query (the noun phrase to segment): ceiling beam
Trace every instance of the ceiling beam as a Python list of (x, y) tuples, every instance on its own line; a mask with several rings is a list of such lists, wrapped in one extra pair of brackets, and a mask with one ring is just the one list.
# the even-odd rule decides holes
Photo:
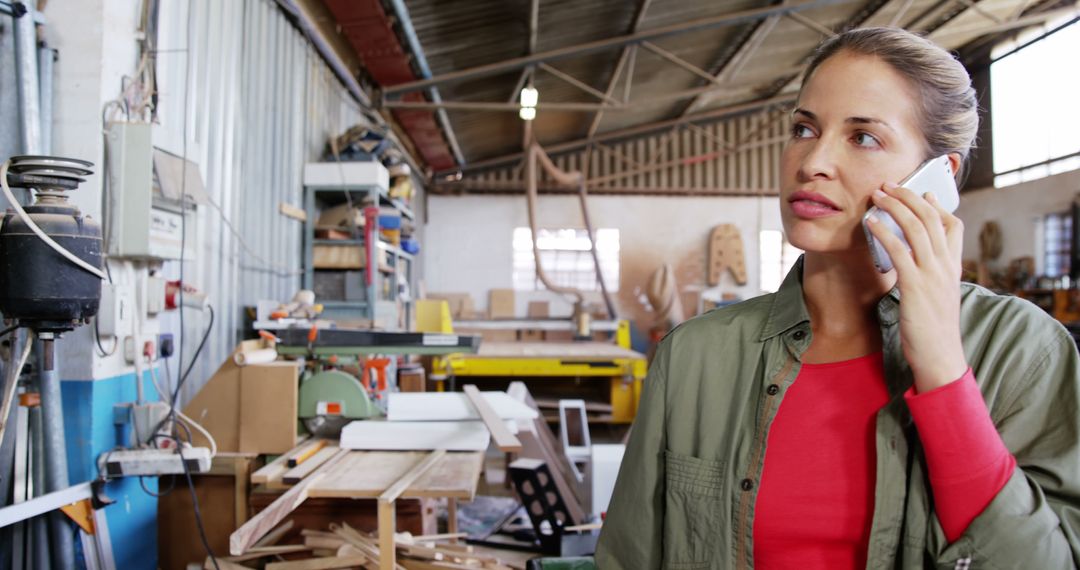
[(538, 67), (565, 82), (601, 100), (613, 105), (618, 105), (620, 102), (602, 92), (601, 92), (579, 80), (545, 63), (541, 62)]
[[(781, 18), (783, 15), (772, 15), (760, 22), (751, 34), (749, 38), (741, 44), (733, 56), (727, 59), (715, 73), (714, 76), (719, 83), (726, 83), (732, 81), (735, 77), (753, 56)], [(709, 100), (709, 95), (701, 94), (688, 104), (681, 113), (682, 116), (689, 115), (698, 109)]]
[[(724, 92), (729, 94), (771, 83), (803, 70), (801, 66), (777, 70), (774, 75), (742, 82), (719, 85), (710, 84), (700, 87), (658, 95), (628, 103), (610, 99), (611, 103), (571, 102), (552, 102), (540, 101), (536, 107), (538, 111), (557, 111), (578, 112), (582, 111), (609, 112), (632, 111), (696, 97), (709, 93)], [(440, 101), (439, 103), (424, 101), (383, 100), (379, 104), (382, 109), (436, 110), (440, 109), (455, 110), (502, 112), (518, 112), (521, 106), (516, 102), (480, 101)]]
[(802, 14), (792, 12), (785, 15), (794, 21), (799, 23), (806, 27), (823, 35), (827, 38), (837, 35), (833, 30), (814, 20)]
[(669, 52), (650, 42), (642, 42), (641, 46), (654, 54), (686, 71), (715, 84), (722, 84), (719, 80), (707, 72), (670, 52)]
[[(593, 142), (601, 142), (635, 137), (675, 127), (691, 122), (706, 122), (718, 120), (725, 117), (770, 107), (791, 104), (795, 99), (795, 94), (783, 94), (778, 96), (731, 105), (697, 114), (645, 124), (607, 132), (598, 135), (551, 145), (545, 145), (545, 151), (552, 155), (582, 148)], [(491, 168), (520, 162), (525, 154), (521, 152), (510, 154), (472, 162), (466, 168), (452, 171), (445, 171), (435, 174), (447, 174)]]
[(451, 72), (430, 78), (403, 83), (385, 88), (384, 93), (389, 96), (398, 95), (444, 84), (498, 74), (537, 64), (611, 49), (679, 34), (710, 29), (757, 20), (778, 14), (783, 14), (838, 3), (844, 0), (804, 0), (789, 4), (737, 11), (722, 15), (698, 19), (615, 37), (565, 47)]
[[(604, 92), (608, 96), (612, 96), (621, 74), (629, 62), (632, 67), (636, 58), (631, 57), (632, 52), (636, 53), (636, 47), (632, 44), (623, 46), (615, 68), (609, 80), (608, 85)], [(639, 30), (652, 0), (640, 0), (635, 15), (630, 31), (631, 35)], [(588, 138), (594, 136), (598, 129), (603, 116), (603, 111), (598, 111), (594, 116), (587, 133)], [(627, 78), (627, 86), (632, 73), (632, 69)], [(624, 97), (624, 102), (628, 101), (628, 97)]]

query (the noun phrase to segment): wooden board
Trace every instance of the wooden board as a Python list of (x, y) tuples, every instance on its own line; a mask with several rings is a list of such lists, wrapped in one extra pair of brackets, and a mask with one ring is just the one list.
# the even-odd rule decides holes
[[(246, 522), (231, 535), (229, 541), (229, 553), (234, 556), (242, 555), (257, 541), (269, 532), (308, 497), (308, 491), (310, 487), (321, 479), (323, 474), (318, 471), (282, 495), (264, 510)], [(328, 471), (345, 456), (346, 452), (340, 450), (337, 454), (319, 468)]]
[(319, 450), (309, 458), (286, 472), (282, 476), (283, 482), (287, 484), (296, 484), (316, 470), (317, 468), (330, 459), (336, 454), (339, 448), (333, 445), (329, 445)]
[(490, 441), (490, 435), (483, 422), (473, 421), (447, 422), (397, 422), (366, 420), (353, 421), (342, 429), (340, 443), (340, 448), (354, 450), (390, 450), (403, 451), (444, 449), (454, 451), (485, 451)]
[(710, 235), (709, 243), (708, 284), (714, 286), (719, 284), (721, 276), (725, 270), (730, 270), (737, 284), (744, 286), (747, 282), (747, 274), (744, 256), (744, 246), (738, 227), (732, 224), (722, 224), (714, 228)]
[(531, 343), (523, 342), (486, 342), (481, 344), (479, 350), (475, 355), (465, 354), (460, 355), (461, 358), (534, 358), (579, 359), (614, 358), (641, 359), (646, 358), (642, 354), (610, 343), (598, 342), (565, 343), (547, 342)]
[(499, 450), (508, 453), (520, 452), (522, 447), (521, 443), (510, 431), (504, 422), (475, 385), (465, 385), (464, 392), (490, 432)]
[(354, 270), (363, 269), (366, 265), (365, 251), (358, 245), (319, 244), (313, 246), (313, 256), (312, 267), (316, 269), (349, 269)]
[[(429, 455), (421, 452), (351, 452), (309, 489), (309, 497), (357, 498), (376, 498), (395, 483), (413, 467)], [(474, 497), (483, 462), (483, 452), (449, 452), (428, 470), (423, 473), (409, 488), (402, 492), (402, 497), (448, 497), (470, 500)]]
[[(481, 419), (465, 394), (446, 392), (431, 392), (427, 393), (393, 393), (389, 394), (387, 420), (392, 421), (448, 421), (477, 420)], [(537, 412), (502, 391), (486, 391), (481, 394), (501, 419), (530, 420), (538, 417)]]

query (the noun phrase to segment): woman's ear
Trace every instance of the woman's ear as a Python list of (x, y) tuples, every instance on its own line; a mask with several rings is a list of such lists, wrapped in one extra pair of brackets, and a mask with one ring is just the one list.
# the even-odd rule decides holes
[(959, 173), (963, 163), (963, 159), (960, 154), (954, 152), (947, 155), (949, 159), (950, 164), (950, 168), (955, 178), (955, 176)]

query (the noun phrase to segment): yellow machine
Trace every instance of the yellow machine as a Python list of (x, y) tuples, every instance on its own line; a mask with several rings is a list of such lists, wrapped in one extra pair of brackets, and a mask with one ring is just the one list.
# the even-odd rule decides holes
[[(482, 342), (477, 353), (440, 356), (433, 359), (431, 379), (444, 381), (449, 378), (476, 377), (519, 379), (527, 377), (540, 381), (544, 378), (577, 378), (583, 381), (595, 380), (608, 383), (611, 409), (610, 423), (630, 423), (636, 414), (642, 383), (647, 371), (647, 357), (630, 349), (630, 330), (628, 320), (598, 321), (592, 324), (593, 331), (611, 332), (612, 342), (585, 341), (563, 342)], [(574, 324), (567, 320), (541, 319), (502, 321), (470, 321), (466, 327), (470, 330), (522, 330), (571, 331)], [(417, 330), (425, 332), (453, 333), (453, 324), (445, 301), (420, 301), (417, 306)]]

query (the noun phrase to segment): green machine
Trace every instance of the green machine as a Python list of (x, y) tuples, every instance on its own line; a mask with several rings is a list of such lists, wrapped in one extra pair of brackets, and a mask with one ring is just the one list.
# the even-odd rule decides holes
[[(312, 434), (325, 437), (337, 437), (344, 426), (353, 421), (384, 415), (385, 395), (392, 390), (394, 359), (385, 357), (393, 355), (444, 355), (456, 353), (474, 353), (479, 349), (480, 337), (464, 335), (377, 331), (358, 329), (296, 329), (276, 331), (278, 353), (285, 356), (302, 357), (311, 361), (312, 365), (302, 376), (299, 391), (298, 415), (305, 429)], [(348, 372), (347, 368), (360, 372), (359, 376)], [(383, 358), (368, 358), (377, 355)]]

